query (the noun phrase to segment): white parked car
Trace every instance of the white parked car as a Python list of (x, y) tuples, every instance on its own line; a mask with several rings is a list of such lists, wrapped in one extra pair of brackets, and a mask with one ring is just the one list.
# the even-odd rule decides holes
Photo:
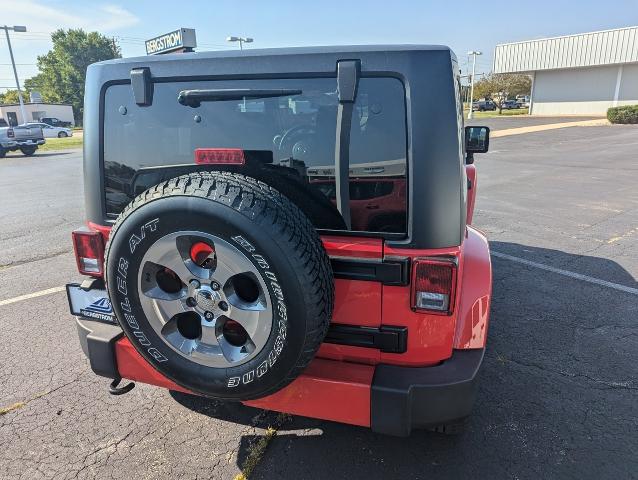
[(40, 122), (29, 122), (25, 125), (35, 126), (39, 126), (42, 130), (45, 138), (61, 138), (72, 137), (73, 133), (72, 129), (64, 127), (58, 127), (52, 126), (48, 124)]

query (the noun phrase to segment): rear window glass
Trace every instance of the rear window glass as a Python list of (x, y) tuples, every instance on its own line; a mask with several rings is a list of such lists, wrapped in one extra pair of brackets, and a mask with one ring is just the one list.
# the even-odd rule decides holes
[[(335, 205), (334, 157), (338, 100), (336, 78), (310, 78), (306, 79), (281, 79), (155, 83), (152, 106), (140, 107), (135, 104), (130, 85), (113, 85), (106, 90), (104, 118), (104, 159), (107, 215), (114, 217), (138, 194), (156, 183), (179, 174), (180, 167), (168, 170), (156, 167), (181, 166), (192, 168), (195, 148), (235, 148), (271, 152), (270, 171), (280, 171), (286, 179), (292, 175), (310, 191), (319, 192), (324, 201)], [(354, 110), (350, 135), (350, 206), (353, 231), (405, 233), (407, 213), (405, 95), (402, 83), (397, 78), (361, 78)], [(270, 98), (203, 102), (197, 109), (177, 103), (177, 95), (184, 89), (225, 89), (273, 89), (302, 90), (301, 94)], [(316, 219), (316, 228), (330, 228)]]

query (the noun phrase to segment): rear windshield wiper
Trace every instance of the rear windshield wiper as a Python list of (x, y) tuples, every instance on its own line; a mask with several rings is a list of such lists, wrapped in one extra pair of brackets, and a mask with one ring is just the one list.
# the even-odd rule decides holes
[(268, 98), (289, 96), (302, 94), (302, 90), (284, 89), (200, 89), (196, 90), (182, 90), (179, 94), (177, 99), (180, 104), (193, 107), (199, 107), (201, 102), (210, 101), (241, 100), (249, 98)]

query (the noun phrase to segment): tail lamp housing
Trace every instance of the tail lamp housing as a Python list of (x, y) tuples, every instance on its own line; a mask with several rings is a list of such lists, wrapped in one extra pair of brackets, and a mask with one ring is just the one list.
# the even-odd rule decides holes
[(72, 232), (73, 243), (78, 270), (80, 274), (96, 277), (103, 277), (104, 273), (104, 242), (102, 236), (99, 232), (86, 228), (82, 228)]
[(15, 133), (13, 129), (11, 128), (10, 127), (7, 131), (7, 137), (10, 138), (15, 138)]
[(446, 315), (452, 314), (454, 309), (457, 274), (457, 266), (455, 261), (448, 259), (428, 259), (415, 259), (412, 272), (412, 307), (417, 311)]

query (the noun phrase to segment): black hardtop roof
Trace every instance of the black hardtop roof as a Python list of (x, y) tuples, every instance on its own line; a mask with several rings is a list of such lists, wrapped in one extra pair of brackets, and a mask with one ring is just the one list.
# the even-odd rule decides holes
[(131, 71), (146, 68), (143, 75), (134, 71), (138, 90), (141, 80), (158, 86), (165, 83), (267, 78), (336, 77), (338, 61), (360, 60), (361, 76), (391, 76), (399, 79), (406, 89), (409, 185), (409, 237), (392, 244), (417, 248), (438, 248), (460, 245), (465, 231), (465, 197), (460, 193), (465, 180), (462, 176), (464, 161), (459, 150), (458, 97), (458, 67), (456, 57), (448, 47), (435, 45), (367, 45), (268, 49), (253, 49), (149, 56), (111, 60), (91, 65), (87, 71), (85, 94), (84, 127), (84, 160), (88, 218), (95, 222), (104, 222), (106, 213), (103, 177), (103, 154), (104, 110), (118, 106), (108, 104), (108, 89), (125, 87), (132, 82)]
[(411, 52), (440, 51), (447, 51), (455, 61), (456, 59), (454, 52), (448, 47), (443, 45), (397, 44), (393, 45), (355, 45), (333, 46), (295, 47), (235, 50), (209, 51), (187, 53), (156, 55), (122, 58), (99, 62), (93, 65), (123, 64), (144, 62), (149, 63), (168, 61), (185, 61), (197, 59), (215, 59), (264, 57), (299, 56), (313, 56), (341, 54), (354, 54), (358, 53), (373, 54), (387, 54)]

